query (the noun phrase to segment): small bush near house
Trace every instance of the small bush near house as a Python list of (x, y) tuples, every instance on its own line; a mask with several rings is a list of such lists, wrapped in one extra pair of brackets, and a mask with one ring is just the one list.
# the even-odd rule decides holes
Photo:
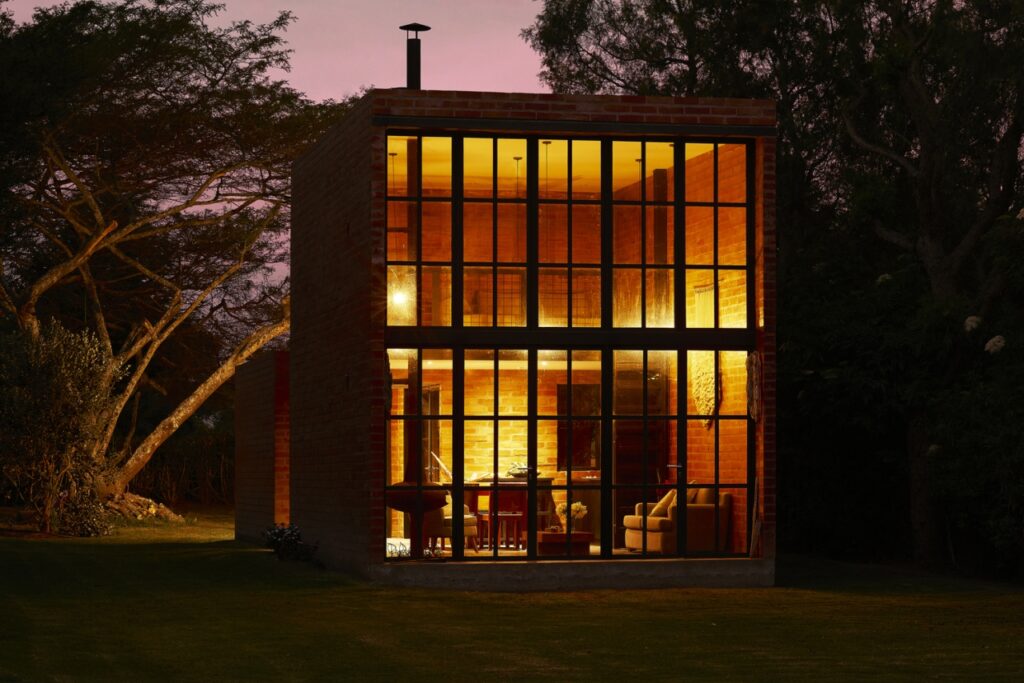
[(312, 561), (318, 547), (317, 543), (310, 544), (303, 541), (298, 527), (293, 524), (285, 525), (281, 524), (268, 528), (263, 534), (267, 548), (271, 549), (278, 558), (284, 560)]

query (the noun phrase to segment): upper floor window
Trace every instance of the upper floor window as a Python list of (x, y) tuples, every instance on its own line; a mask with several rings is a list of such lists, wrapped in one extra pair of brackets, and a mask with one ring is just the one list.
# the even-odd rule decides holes
[(540, 327), (672, 328), (678, 323), (691, 328), (744, 328), (748, 326), (748, 144), (646, 140), (479, 136), (393, 135), (387, 137), (387, 323), (396, 326), (450, 326), (456, 318), (466, 327), (525, 327), (531, 311)]

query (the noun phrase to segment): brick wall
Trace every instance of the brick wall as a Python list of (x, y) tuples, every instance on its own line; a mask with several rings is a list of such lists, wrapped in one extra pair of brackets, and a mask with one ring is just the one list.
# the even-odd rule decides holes
[(235, 538), (259, 542), (263, 531), (270, 526), (289, 522), (289, 417), (288, 352), (278, 351), (258, 354), (238, 368), (234, 380), (236, 389), (235, 516)]
[(383, 356), (385, 213), (382, 182), (373, 182), (385, 174), (384, 135), (370, 126), (370, 97), (360, 102), (294, 165), (292, 228), (292, 323), (290, 345), (292, 356), (291, 517), (307, 540), (320, 542), (319, 557), (328, 564), (361, 571), (370, 561), (370, 538), (382, 538), (385, 425)]

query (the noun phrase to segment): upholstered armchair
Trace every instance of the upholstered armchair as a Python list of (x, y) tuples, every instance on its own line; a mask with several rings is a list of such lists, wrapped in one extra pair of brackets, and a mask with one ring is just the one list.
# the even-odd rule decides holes
[[(625, 544), (627, 549), (639, 551), (643, 549), (644, 537), (644, 521), (646, 517), (646, 544), (648, 553), (674, 554), (676, 550), (678, 507), (674, 488), (657, 503), (637, 504), (634, 515), (625, 516), (623, 522), (625, 529)], [(686, 509), (687, 529), (687, 552), (722, 552), (726, 550), (729, 537), (732, 501), (732, 494), (723, 492), (719, 494), (718, 509), (718, 546), (715, 545), (715, 515), (714, 490), (709, 487), (690, 491)]]
[[(432, 549), (436, 547), (436, 542), (440, 539), (441, 550), (445, 550), (445, 538), (451, 538), (453, 531), (453, 517), (444, 514), (444, 509), (438, 509), (424, 514), (423, 529), (423, 534)], [(479, 551), (479, 542), (477, 516), (471, 512), (469, 505), (464, 505), (464, 535), (467, 546), (471, 546), (475, 551)]]

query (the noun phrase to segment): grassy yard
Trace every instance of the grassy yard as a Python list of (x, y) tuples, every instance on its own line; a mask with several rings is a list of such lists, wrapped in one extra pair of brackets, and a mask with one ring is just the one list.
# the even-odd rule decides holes
[(279, 562), (265, 551), (233, 542), (228, 515), (206, 515), (185, 525), (128, 527), (105, 539), (36, 539), (0, 536), (0, 681), (93, 680), (414, 680), (418, 681), (557, 680), (915, 680), (919, 679), (1024, 680), (1024, 591), (1020, 587), (931, 576), (895, 569), (804, 560), (782, 562), (780, 587), (772, 589), (688, 589), (512, 595), (384, 588), (304, 565)]

